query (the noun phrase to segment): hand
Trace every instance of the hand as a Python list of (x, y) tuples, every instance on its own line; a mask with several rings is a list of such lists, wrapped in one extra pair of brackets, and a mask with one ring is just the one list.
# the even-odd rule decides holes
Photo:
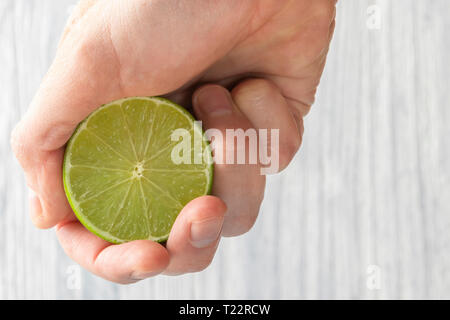
[(77, 221), (66, 199), (62, 184), (62, 162), (65, 145), (77, 124), (100, 105), (123, 97), (164, 95), (180, 104), (192, 107), (197, 117), (203, 121), (204, 128), (216, 128), (223, 131), (228, 128), (280, 129), (280, 170), (286, 167), (300, 146), (303, 132), (303, 120), (314, 100), (334, 28), (335, 0), (262, 0), (258, 1), (144, 0), (84, 0), (78, 5), (65, 30), (54, 61), (42, 83), (27, 113), (15, 129), (12, 136), (13, 149), (25, 172), (27, 183), (36, 194), (30, 201), (32, 220), (37, 227), (48, 228), (57, 225), (57, 236), (68, 255), (90, 271), (109, 280), (124, 283), (133, 282), (159, 273), (174, 274), (198, 271), (208, 266), (213, 257), (221, 235), (236, 236), (249, 230), (256, 219), (264, 193), (265, 179), (260, 173), (260, 165), (215, 165), (214, 196), (200, 197), (190, 202), (181, 212), (175, 223), (166, 246), (145, 239), (114, 246), (90, 233)]

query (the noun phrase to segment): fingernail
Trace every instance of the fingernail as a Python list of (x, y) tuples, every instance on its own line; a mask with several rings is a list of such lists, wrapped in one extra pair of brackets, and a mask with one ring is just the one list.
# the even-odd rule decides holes
[(213, 218), (200, 221), (196, 221), (191, 223), (191, 243), (194, 247), (199, 248), (203, 248), (207, 247), (216, 242), (220, 235), (222, 228), (223, 222), (223, 218)]
[(230, 114), (232, 113), (233, 107), (231, 97), (227, 90), (219, 86), (207, 86), (199, 91), (195, 97), (194, 104), (199, 108), (201, 113), (206, 116), (216, 116)]

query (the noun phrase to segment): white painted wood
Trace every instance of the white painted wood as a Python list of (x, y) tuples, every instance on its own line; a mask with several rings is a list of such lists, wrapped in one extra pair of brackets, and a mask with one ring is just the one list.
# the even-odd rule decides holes
[[(64, 255), (55, 238), (54, 230), (35, 230), (27, 216), (27, 191), (21, 171), (9, 149), (9, 132), (24, 112), (49, 65), (73, 0), (0, 0), (0, 299), (31, 298), (93, 299), (258, 298), (332, 298), (376, 299), (381, 298), (450, 298), (450, 99), (448, 51), (450, 47), (450, 4), (448, 0), (378, 0), (341, 0), (339, 4), (336, 32), (316, 104), (307, 119), (304, 146), (287, 171), (269, 179), (264, 205), (259, 219), (251, 232), (238, 238), (224, 239), (212, 264), (205, 272), (177, 277), (159, 277), (129, 286), (116, 285), (81, 271), (81, 289), (72, 289), (68, 272), (74, 263)], [(372, 5), (381, 12), (381, 29), (367, 28), (367, 9)], [(382, 276), (379, 290), (370, 290), (370, 283), (378, 270)]]

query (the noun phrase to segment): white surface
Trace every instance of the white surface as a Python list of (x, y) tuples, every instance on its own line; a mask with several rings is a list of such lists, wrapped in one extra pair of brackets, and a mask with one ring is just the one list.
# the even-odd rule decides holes
[[(0, 298), (135, 298), (139, 299), (208, 298), (450, 298), (450, 68), (448, 51), (450, 47), (450, 2), (446, 0), (401, 0), (394, 1), (340, 0), (336, 32), (316, 103), (306, 121), (304, 144), (296, 159), (284, 173), (270, 178), (263, 208), (258, 221), (250, 233), (234, 239), (224, 239), (211, 266), (205, 272), (177, 277), (159, 277), (128, 286), (116, 285), (81, 271), (81, 289), (74, 289), (73, 277), (74, 263), (65, 256), (57, 242), (53, 230), (39, 231), (32, 226), (27, 214), (27, 191), (22, 174), (9, 149), (9, 132), (25, 110), (49, 65), (73, 0), (0, 0)], [(381, 29), (367, 28), (367, 9), (375, 3), (381, 14)], [(374, 291), (370, 284), (377, 284), (377, 274), (380, 280), (380, 288)]]

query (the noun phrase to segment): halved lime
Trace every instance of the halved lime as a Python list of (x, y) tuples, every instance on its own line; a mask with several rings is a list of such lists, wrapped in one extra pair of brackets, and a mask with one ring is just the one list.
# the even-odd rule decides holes
[[(109, 242), (118, 243), (141, 239), (165, 241), (179, 212), (188, 202), (197, 197), (208, 194), (211, 190), (213, 170), (211, 151), (207, 140), (200, 126), (188, 111), (166, 99), (155, 97), (135, 97), (115, 101), (99, 108), (84, 120), (77, 128), (66, 146), (63, 168), (63, 179), (65, 191), (69, 202), (74, 212), (82, 224), (90, 231)], [(185, 135), (178, 134), (174, 137), (173, 132), (181, 132)]]

